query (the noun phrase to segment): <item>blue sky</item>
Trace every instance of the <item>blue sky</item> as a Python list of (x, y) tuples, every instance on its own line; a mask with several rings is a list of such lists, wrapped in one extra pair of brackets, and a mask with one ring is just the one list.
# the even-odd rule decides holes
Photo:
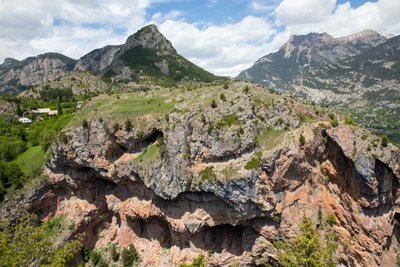
[(124, 43), (127, 37), (146, 25), (152, 23), (157, 25), (162, 33), (171, 41), (178, 52), (200, 66), (218, 75), (236, 76), (240, 71), (249, 67), (259, 58), (278, 49), (285, 43), (292, 34), (305, 34), (309, 32), (327, 32), (336, 37), (350, 35), (366, 29), (371, 29), (384, 33), (400, 34), (400, 21), (398, 17), (400, 0), (246, 0), (206, 0), (202, 1), (192, 0), (9, 0), (0, 2), (0, 62), (7, 57), (20, 59), (46, 52), (59, 52), (76, 59), (93, 50), (107, 45)]

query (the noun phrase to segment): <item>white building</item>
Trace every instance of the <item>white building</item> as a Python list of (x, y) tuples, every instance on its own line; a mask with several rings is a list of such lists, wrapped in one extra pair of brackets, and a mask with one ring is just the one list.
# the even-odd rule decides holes
[(58, 114), (58, 111), (56, 110), (52, 110), (49, 108), (38, 108), (40, 109), (33, 110), (31, 111), (35, 114), (41, 114), (56, 115)]
[(21, 123), (32, 123), (32, 119), (31, 121), (30, 119), (25, 117), (22, 117), (18, 119)]

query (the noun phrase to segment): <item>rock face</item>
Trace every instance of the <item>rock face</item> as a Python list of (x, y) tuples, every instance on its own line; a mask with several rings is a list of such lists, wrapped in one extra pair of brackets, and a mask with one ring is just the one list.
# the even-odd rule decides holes
[(82, 57), (77, 63), (75, 69), (78, 70), (84, 70), (111, 80), (125, 83), (130, 81), (141, 82), (150, 81), (154, 83), (172, 83), (187, 79), (207, 82), (216, 78), (211, 74), (195, 65), (179, 55), (170, 42), (160, 33), (155, 25), (150, 25), (143, 28), (128, 38), (125, 44), (116, 46), (107, 46), (101, 49), (97, 49)]
[[(44, 170), (50, 179), (31, 198), (31, 209), (45, 217), (62, 215), (76, 226), (73, 235), (84, 234), (85, 246), (99, 248), (111, 242), (123, 247), (133, 243), (141, 256), (141, 266), (175, 266), (200, 254), (205, 255), (210, 266), (253, 266), (265, 262), (276, 265), (277, 256), (274, 242), (283, 238), (290, 239), (296, 235), (303, 214), (309, 215), (317, 224), (321, 212), (323, 218), (332, 213), (336, 218), (334, 228), (338, 236), (339, 247), (336, 255), (338, 264), (344, 266), (394, 266), (397, 251), (399, 207), (400, 154), (398, 149), (390, 144), (386, 148), (370, 133), (357, 127), (342, 125), (326, 130), (329, 117), (316, 107), (300, 104), (289, 98), (271, 94), (261, 87), (244, 83), (231, 83), (228, 90), (221, 86), (201, 88), (184, 93), (165, 90), (148, 93), (135, 93), (132, 99), (151, 105), (154, 98), (161, 97), (164, 104), (155, 109), (137, 110), (121, 113), (114, 107), (131, 99), (128, 93), (119, 98), (103, 96), (94, 99), (77, 115), (77, 119), (65, 130), (66, 139), (53, 146), (53, 157)], [(175, 103), (167, 112), (156, 112), (171, 103)], [(127, 117), (132, 123), (132, 127), (122, 126)], [(82, 119), (87, 119), (89, 127), (80, 127)], [(299, 135), (305, 136), (305, 144), (299, 142)], [(100, 108), (112, 100), (111, 108)], [(211, 101), (216, 99), (216, 105), (210, 106)], [(225, 100), (220, 95), (221, 91), (226, 95)], [(146, 107), (135, 101), (136, 106)]]
[[(155, 25), (150, 25), (143, 28), (128, 38), (125, 44), (113, 46), (107, 46), (93, 51), (76, 61), (60, 54), (50, 53), (28, 58), (22, 61), (7, 58), (0, 67), (0, 94), (17, 94), (29, 88), (34, 87), (33, 91), (24, 94), (35, 97), (41, 89), (41, 84), (49, 83), (43, 86), (56, 86), (65, 87), (65, 79), (60, 84), (59, 80), (67, 76), (76, 77), (75, 82), (68, 82), (68, 88), (72, 88), (74, 92), (79, 93), (85, 90), (89, 92), (98, 91), (103, 91), (103, 85), (96, 81), (100, 78), (105, 82), (115, 82), (123, 85), (132, 82), (129, 86), (138, 85), (155, 85), (171, 86), (181, 82), (189, 81), (202, 82), (210, 82), (218, 78), (217, 77), (192, 63), (177, 53), (171, 43), (160, 33)], [(97, 77), (90, 77), (86, 76), (82, 81), (82, 73), (89, 73)], [(93, 84), (100, 84), (97, 89), (93, 88)]]
[(4, 63), (0, 67), (0, 94), (16, 94), (33, 85), (44, 83), (48, 81), (52, 81), (72, 73), (75, 65), (76, 61), (63, 55), (55, 53), (46, 53), (48, 54), (43, 54), (36, 57), (31, 57), (21, 61), (18, 61), (14, 59), (5, 59)]
[[(351, 36), (339, 38), (334, 38), (326, 33), (322, 34), (312, 33), (307, 35), (293, 36), (288, 41), (278, 52), (270, 54), (260, 59), (249, 69), (242, 72), (238, 77), (242, 79), (251, 80), (269, 87), (277, 91), (292, 94), (319, 103), (342, 107), (351, 111), (356, 119), (365, 126), (378, 130), (383, 129), (395, 140), (400, 140), (400, 136), (396, 130), (400, 126), (399, 122), (400, 106), (400, 82), (399, 78), (400, 66), (399, 50), (400, 46), (400, 37), (394, 37), (390, 39), (371, 30), (367, 30)], [(365, 113), (371, 114), (368, 118), (364, 118)]]

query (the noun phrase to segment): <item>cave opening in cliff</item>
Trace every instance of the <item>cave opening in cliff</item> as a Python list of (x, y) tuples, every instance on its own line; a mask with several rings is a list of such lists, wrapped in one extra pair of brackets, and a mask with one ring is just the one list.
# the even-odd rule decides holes
[(234, 226), (226, 224), (216, 226), (203, 228), (203, 230), (196, 234), (191, 238), (191, 242), (197, 247), (201, 248), (205, 250), (210, 250), (217, 253), (221, 253), (222, 251), (226, 251), (234, 255), (241, 255), (245, 251), (249, 251), (254, 244), (256, 239), (259, 237), (259, 234), (250, 227), (238, 225), (239, 226)]
[(162, 131), (158, 130), (154, 130), (149, 136), (145, 138), (144, 143), (148, 145), (144, 145), (146, 146), (150, 145), (154, 143), (158, 140), (164, 137), (164, 135)]
[(244, 251), (250, 251), (256, 240), (260, 235), (249, 226), (234, 226), (227, 224), (220, 225), (212, 227), (205, 227), (195, 234), (192, 234), (188, 231), (183, 233), (174, 231), (170, 228), (167, 222), (160, 218), (156, 217), (152, 217), (147, 219), (135, 219), (129, 221), (129, 225), (138, 238), (142, 238), (153, 241), (155, 240), (159, 242), (160, 246), (167, 248), (174, 246), (178, 247), (182, 249), (194, 247), (207, 251), (212, 251), (216, 253), (221, 253), (225, 251), (234, 255), (242, 255)]

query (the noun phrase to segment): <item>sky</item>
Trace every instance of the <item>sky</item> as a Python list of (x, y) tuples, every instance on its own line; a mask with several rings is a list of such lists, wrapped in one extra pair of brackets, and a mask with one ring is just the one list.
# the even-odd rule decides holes
[(200, 66), (217, 75), (235, 76), (266, 54), (276, 51), (287, 41), (292, 34), (305, 34), (311, 32), (326, 32), (336, 37), (346, 36), (369, 28), (382, 33), (400, 34), (400, 20), (398, 14), (400, 7), (400, 0), (246, 0), (113, 0), (0, 0), (0, 62), (9, 57), (21, 60), (29, 56), (33, 56), (47, 52), (58, 52), (76, 59), (95, 49), (111, 44), (115, 45), (124, 43), (127, 37), (147, 24), (156, 24), (161, 32), (168, 38), (179, 53)]

